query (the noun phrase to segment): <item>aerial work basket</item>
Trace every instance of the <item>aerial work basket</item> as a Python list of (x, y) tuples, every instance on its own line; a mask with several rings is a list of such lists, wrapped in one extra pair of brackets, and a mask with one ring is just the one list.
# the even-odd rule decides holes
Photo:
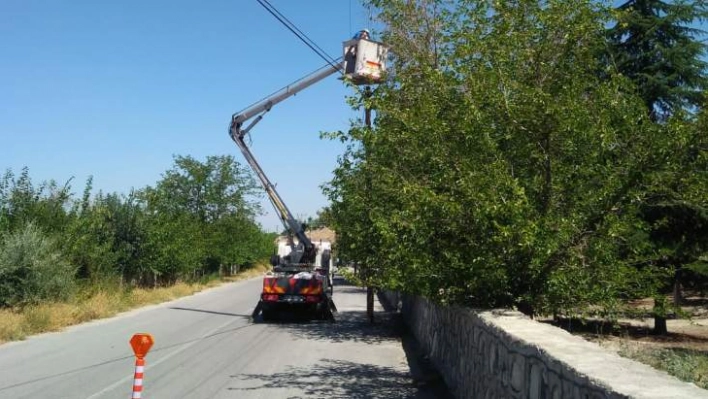
[(357, 85), (363, 85), (376, 84), (382, 81), (385, 70), (385, 65), (388, 49), (384, 44), (366, 39), (352, 39), (343, 43), (344, 53), (344, 61), (345, 77)]

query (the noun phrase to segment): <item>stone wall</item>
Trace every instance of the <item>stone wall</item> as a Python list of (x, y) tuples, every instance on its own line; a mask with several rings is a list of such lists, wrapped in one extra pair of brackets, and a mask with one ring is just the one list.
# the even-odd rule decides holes
[(400, 296), (395, 293), (383, 293), (384, 300), (400, 310), (406, 323), (424, 351), (441, 374), (450, 390), (458, 398), (488, 399), (493, 398), (550, 398), (554, 399), (645, 398), (708, 398), (708, 391), (678, 380), (648, 366), (623, 358), (581, 338), (555, 327), (534, 321), (517, 312), (509, 311), (494, 311), (476, 312), (469, 309), (437, 306), (422, 298)]

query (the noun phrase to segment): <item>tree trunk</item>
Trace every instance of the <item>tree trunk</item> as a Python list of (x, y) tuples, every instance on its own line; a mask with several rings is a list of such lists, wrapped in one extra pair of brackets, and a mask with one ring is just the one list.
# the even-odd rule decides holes
[(517, 305), (517, 310), (519, 311), (530, 318), (533, 319), (535, 314), (534, 307), (528, 302), (524, 300), (521, 300)]
[[(374, 323), (374, 288), (371, 286), (369, 281), (367, 281), (367, 315), (369, 319), (370, 323)], [(371, 128), (371, 110), (367, 105), (365, 108), (365, 123), (368, 128)], [(371, 97), (372, 93), (371, 88), (367, 86), (364, 92), (364, 97), (367, 99)], [(365, 280), (370, 280), (371, 269), (367, 267), (366, 271), (367, 279)]]
[(654, 326), (653, 333), (657, 335), (664, 335), (668, 334), (666, 315), (666, 299), (662, 296), (654, 298)]
[[(364, 111), (365, 119), (365, 125), (370, 128), (371, 126), (371, 109), (367, 107), (365, 107), (365, 113)], [(364, 91), (363, 97), (367, 100), (373, 95), (372, 91), (370, 86), (367, 86)]]
[(681, 281), (681, 277), (682, 271), (680, 267), (677, 267), (674, 274), (673, 289), (673, 302), (674, 306), (679, 307), (682, 303), (682, 296)]
[(664, 335), (668, 334), (667, 323), (667, 321), (665, 317), (655, 316), (654, 319), (654, 331), (653, 329), (654, 334), (659, 335)]
[(374, 323), (374, 288), (371, 286), (367, 286), (367, 315), (369, 319), (370, 323)]

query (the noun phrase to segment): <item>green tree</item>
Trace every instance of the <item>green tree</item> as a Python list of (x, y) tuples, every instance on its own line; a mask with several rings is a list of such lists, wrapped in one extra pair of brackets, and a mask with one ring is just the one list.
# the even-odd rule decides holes
[(255, 215), (261, 210), (253, 199), (259, 192), (252, 175), (231, 156), (209, 156), (204, 163), (188, 156), (176, 156), (174, 166), (166, 172), (154, 188), (150, 187), (143, 190), (140, 195), (148, 215), (148, 241), (153, 259), (148, 263), (152, 272), (168, 280), (179, 278), (193, 278), (205, 273), (217, 272), (222, 267), (251, 262), (256, 258), (267, 256), (268, 252), (263, 253), (260, 245), (253, 244), (262, 242), (263, 234), (254, 222)]
[[(32, 302), (53, 295), (55, 281), (65, 281), (64, 269), (70, 265), (72, 280), (75, 274), (95, 285), (117, 282), (144, 285), (173, 282), (178, 279), (191, 279), (226, 268), (251, 264), (268, 256), (272, 246), (272, 237), (262, 232), (253, 217), (260, 211), (253, 197), (258, 193), (252, 176), (229, 156), (214, 156), (201, 163), (191, 157), (175, 157), (175, 164), (156, 185), (127, 195), (99, 193), (92, 197), (92, 178), (88, 179), (82, 197), (73, 199), (68, 182), (61, 187), (54, 180), (36, 185), (32, 182), (27, 167), (17, 176), (8, 170), (0, 181), (0, 236), (7, 241), (0, 272), (7, 280), (0, 290), (5, 302), (0, 302), (0, 306)], [(57, 273), (44, 270), (46, 263), (57, 262)]]
[[(618, 9), (615, 26), (609, 30), (610, 52), (618, 70), (633, 81), (653, 120), (668, 123), (662, 137), (657, 136), (654, 157), (655, 164), (647, 177), (640, 215), (648, 227), (652, 251), (647, 255), (652, 263), (673, 272), (672, 282), (674, 294), (674, 307), (679, 307), (681, 295), (681, 281), (687, 276), (700, 276), (701, 262), (696, 263), (704, 250), (705, 207), (699, 197), (688, 198), (684, 193), (700, 190), (700, 179), (686, 179), (684, 173), (692, 173), (701, 169), (696, 163), (696, 133), (696, 121), (686, 117), (684, 111), (694, 112), (700, 109), (704, 100), (703, 92), (708, 86), (705, 73), (706, 63), (702, 60), (706, 47), (700, 38), (705, 33), (691, 25), (704, 21), (708, 15), (708, 7), (705, 1), (682, 1), (634, 0), (623, 3)], [(656, 295), (655, 322), (655, 333), (666, 333), (666, 315), (670, 307), (666, 304), (663, 290)], [(698, 267), (693, 272), (687, 265)]]
[(366, 103), (378, 112), (374, 127), (368, 128), (360, 122), (347, 132), (331, 135), (350, 144), (328, 189), (341, 253), (374, 265), (380, 285), (426, 296), (436, 301), (486, 307), (515, 306), (528, 313), (576, 314), (598, 304), (605, 316), (612, 318), (625, 298), (656, 293), (662, 269), (652, 262), (639, 269), (634, 263), (651, 251), (649, 226), (643, 219), (636, 199), (656, 165), (651, 161), (661, 129), (649, 120), (641, 100), (632, 94), (627, 80), (609, 69), (602, 79), (596, 72), (603, 66), (597, 55), (606, 44), (605, 29), (609, 14), (600, 4), (585, 1), (513, 2), (459, 1), (382, 1), (373, 1), (384, 24), (383, 40), (394, 49), (388, 81), (377, 88), (371, 98), (354, 98), (352, 104)]
[(189, 156), (175, 156), (173, 167), (165, 173), (155, 188), (146, 188), (144, 195), (149, 201), (149, 206), (153, 209), (168, 214), (176, 214), (185, 213), (193, 216), (203, 223), (215, 221), (224, 216), (239, 213), (251, 218), (259, 211), (257, 202), (252, 200), (253, 196), (260, 192), (250, 172), (234, 160), (233, 156), (208, 156), (205, 162), (201, 162)]
[(644, 181), (643, 196), (636, 198), (640, 206), (641, 217), (648, 227), (650, 250), (647, 254), (649, 261), (667, 270), (672, 274), (656, 298), (657, 306), (655, 313), (655, 332), (662, 334), (667, 332), (665, 315), (671, 308), (665, 303), (664, 294), (673, 287), (673, 306), (676, 310), (681, 304), (681, 283), (693, 283), (694, 288), (701, 288), (694, 283), (704, 279), (708, 274), (706, 266), (706, 255), (708, 255), (708, 139), (705, 133), (707, 127), (705, 111), (702, 109), (697, 120), (674, 117), (663, 126), (662, 134), (656, 138), (657, 147), (652, 161), (655, 165)]
[(29, 174), (29, 170), (26, 166), (17, 177), (11, 170), (7, 170), (0, 183), (0, 228), (12, 231), (22, 228), (28, 223), (35, 223), (43, 229), (52, 233), (60, 232), (66, 227), (68, 220), (68, 215), (66, 211), (71, 205), (71, 179), (62, 186), (53, 180), (43, 182), (38, 185), (34, 184)]
[(0, 306), (19, 306), (38, 303), (51, 300), (65, 300), (72, 294), (75, 285), (74, 274), (75, 268), (64, 260), (54, 241), (31, 222), (14, 231), (0, 236)]
[(125, 281), (144, 278), (147, 272), (145, 268), (148, 248), (146, 242), (145, 212), (134, 193), (125, 196), (114, 193), (108, 194), (98, 193), (90, 204), (87, 198), (91, 183), (90, 179), (83, 199), (72, 212), (73, 220), (64, 236), (65, 250), (71, 262), (79, 268), (79, 275), (83, 278), (89, 278), (95, 283), (116, 278)]
[(316, 212), (316, 216), (312, 217), (313, 216), (308, 216), (305, 223), (309, 229), (318, 229), (323, 227), (327, 227), (331, 222), (330, 211), (331, 210), (327, 207), (321, 209)]
[(610, 52), (617, 69), (635, 83), (638, 91), (654, 120), (664, 120), (668, 116), (681, 109), (691, 109), (702, 105), (704, 91), (708, 86), (708, 81), (705, 74), (706, 62), (702, 59), (706, 48), (700, 37), (705, 33), (691, 24), (704, 21), (708, 15), (708, 4), (704, 1), (691, 1), (629, 0), (619, 6), (616, 16), (616, 24), (609, 30)]

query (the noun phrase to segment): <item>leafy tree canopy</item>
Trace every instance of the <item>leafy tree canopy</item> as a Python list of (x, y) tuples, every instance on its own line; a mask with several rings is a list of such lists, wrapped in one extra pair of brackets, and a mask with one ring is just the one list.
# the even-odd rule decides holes
[(692, 129), (690, 122), (678, 119), (673, 127), (653, 123), (631, 83), (598, 56), (606, 46), (606, 28), (611, 11), (591, 1), (412, 1), (372, 0), (385, 27), (381, 39), (393, 48), (388, 81), (376, 88), (370, 98), (354, 98), (351, 104), (375, 108), (377, 117), (372, 129), (359, 122), (348, 131), (330, 134), (349, 145), (326, 191), (332, 201), (331, 210), (341, 256), (366, 264), (368, 283), (427, 296), (437, 301), (487, 307), (516, 306), (528, 313), (575, 313), (595, 305), (607, 315), (615, 314), (623, 299), (652, 294), (667, 280), (667, 270), (655, 262), (654, 228), (643, 214), (652, 197), (648, 188), (667, 173), (668, 164), (659, 155), (672, 149), (687, 151), (667, 129)]
[(705, 54), (706, 46), (701, 38), (705, 32), (695, 27), (695, 23), (705, 21), (708, 16), (708, 4), (704, 1), (691, 1), (631, 0), (623, 3), (617, 9), (615, 25), (609, 30), (610, 52), (618, 70), (634, 82), (641, 97), (655, 120), (662, 120), (681, 109), (692, 109), (702, 105), (704, 98), (703, 92), (708, 86), (706, 75), (706, 63), (703, 58)]

